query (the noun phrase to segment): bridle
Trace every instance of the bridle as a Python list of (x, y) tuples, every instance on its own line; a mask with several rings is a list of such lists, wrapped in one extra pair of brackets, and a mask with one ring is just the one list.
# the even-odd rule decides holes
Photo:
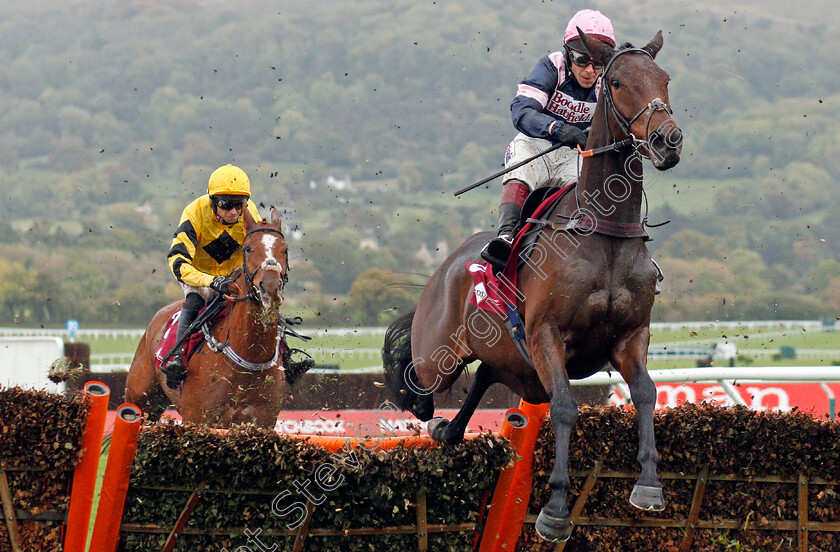
[[(233, 302), (248, 301), (260, 302), (259, 295), (259, 291), (253, 283), (253, 280), (256, 276), (257, 272), (261, 270), (271, 270), (281, 273), (281, 278), (280, 293), (281, 297), (286, 284), (288, 281), (288, 268), (284, 275), (281, 269), (275, 260), (265, 260), (249, 274), (247, 267), (247, 251), (244, 244), (242, 248), (243, 260), (242, 267), (245, 279), (246, 287), (246, 293), (244, 296), (235, 298)], [(276, 228), (254, 228), (246, 233), (245, 239), (256, 233), (276, 233), (285, 241), (284, 233)], [(286, 254), (286, 267), (288, 267), (288, 252)]]
[[(654, 56), (642, 48), (626, 48), (614, 52), (604, 68), (601, 79), (604, 98), (604, 118), (612, 143), (604, 146), (588, 150), (584, 150), (579, 146), (580, 157), (584, 158), (608, 152), (617, 152), (627, 147), (633, 147), (633, 155), (650, 158), (650, 151), (652, 151), (652, 141), (660, 132), (662, 125), (656, 128), (652, 133), (649, 131), (652, 118), (657, 111), (665, 111), (672, 116), (672, 109), (658, 97), (653, 99), (628, 120), (616, 108), (608, 78), (608, 74), (613, 64), (620, 56), (630, 53), (641, 53), (653, 60)], [(631, 131), (631, 125), (646, 112), (648, 112), (645, 128), (645, 140), (638, 140)], [(627, 138), (620, 140), (616, 140), (609, 128), (609, 117), (610, 113)], [(647, 224), (647, 198), (642, 187), (645, 203), (645, 216), (642, 222), (642, 226), (660, 226), (669, 223)], [(580, 201), (578, 195), (578, 187), (574, 186), (574, 197), (580, 212)], [(647, 154), (642, 153), (640, 149), (642, 145), (646, 146)], [(580, 177), (580, 158), (577, 169)], [(574, 221), (570, 219), (568, 228), (573, 225)], [(640, 237), (633, 234), (632, 237)]]
[[(222, 353), (238, 366), (249, 372), (261, 372), (277, 365), (284, 341), (285, 325), (278, 325), (279, 334), (276, 340), (275, 352), (273, 358), (263, 363), (256, 363), (248, 361), (235, 352), (228, 342), (220, 342), (213, 336), (210, 326), (205, 322), (201, 327), (209, 348), (218, 353)], [(281, 272), (282, 276), (279, 290), (281, 297), (285, 285), (288, 281), (288, 252), (286, 252), (286, 260), (287, 273), (283, 275), (275, 260), (267, 260), (260, 264), (253, 272), (249, 273), (247, 269), (247, 251), (243, 244), (242, 250), (243, 256), (242, 272), (243, 271), (247, 289), (247, 293), (241, 297), (229, 298), (231, 302), (253, 301), (260, 304), (259, 291), (252, 282), (259, 270), (270, 270)], [(255, 228), (246, 233), (245, 240), (252, 234), (263, 232), (277, 233), (285, 242), (285, 237), (280, 230), (273, 228)]]
[[(639, 154), (639, 147), (643, 144), (648, 145), (648, 152), (652, 149), (651, 139), (659, 133), (661, 126), (656, 128), (651, 134), (649, 130), (652, 118), (656, 111), (666, 111), (670, 116), (673, 112), (671, 108), (659, 98), (655, 98), (628, 120), (616, 108), (607, 76), (612, 64), (622, 55), (629, 53), (641, 53), (649, 57), (653, 60), (653, 56), (646, 50), (639, 48), (628, 48), (614, 52), (604, 69), (602, 79), (605, 98), (604, 106), (605, 116), (611, 113), (624, 134), (628, 137), (624, 142), (630, 141), (628, 145), (633, 145), (635, 153)], [(631, 125), (647, 111), (648, 115), (645, 128), (645, 141), (640, 141), (631, 133)]]

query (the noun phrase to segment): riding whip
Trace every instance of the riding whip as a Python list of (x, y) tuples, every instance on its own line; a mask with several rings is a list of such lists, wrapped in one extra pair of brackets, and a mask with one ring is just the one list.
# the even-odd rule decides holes
[(545, 150), (535, 155), (504, 169), (503, 170), (455, 192), (454, 195), (457, 196), (468, 191), (484, 184), (494, 179), (520, 167), (563, 146), (569, 146), (566, 143), (558, 142)]

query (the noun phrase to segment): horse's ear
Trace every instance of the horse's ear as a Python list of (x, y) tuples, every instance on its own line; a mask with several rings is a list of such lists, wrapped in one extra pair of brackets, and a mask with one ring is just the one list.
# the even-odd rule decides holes
[(246, 204), (243, 210), (243, 221), (246, 232), (252, 229), (257, 226), (257, 222), (254, 219), (246, 203)]
[(270, 221), (272, 225), (276, 225), (279, 229), (281, 228), (282, 220), (280, 215), (276, 208), (272, 206), (270, 216)]
[(615, 49), (608, 44), (600, 40), (589, 37), (578, 27), (577, 28), (582, 44), (589, 56), (598, 64), (605, 66), (611, 58)]
[(663, 37), (661, 29), (652, 40), (645, 46), (642, 49), (651, 55), (652, 58), (655, 58), (657, 54), (663, 46)]

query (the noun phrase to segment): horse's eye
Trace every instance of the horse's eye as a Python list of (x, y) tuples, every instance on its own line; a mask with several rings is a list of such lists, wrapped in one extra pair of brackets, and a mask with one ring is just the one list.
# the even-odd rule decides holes
[(251, 246), (243, 246), (243, 250), (247, 253), (251, 253), (252, 251), (252, 250)]
[(615, 88), (619, 88), (620, 86), (620, 82), (618, 78), (613, 77), (610, 81), (610, 84)]

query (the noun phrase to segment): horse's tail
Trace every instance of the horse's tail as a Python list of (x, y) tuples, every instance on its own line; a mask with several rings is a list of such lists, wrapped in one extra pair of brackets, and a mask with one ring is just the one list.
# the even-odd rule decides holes
[[(410, 410), (422, 420), (427, 414), (430, 418), (433, 411), (433, 403), (429, 404), (432, 395), (420, 395), (415, 391), (423, 389), (413, 368), (411, 342), (411, 327), (415, 313), (414, 309), (396, 319), (386, 330), (382, 352), (382, 358), (386, 383), (396, 404), (403, 410)], [(432, 412), (425, 412), (430, 405)]]

